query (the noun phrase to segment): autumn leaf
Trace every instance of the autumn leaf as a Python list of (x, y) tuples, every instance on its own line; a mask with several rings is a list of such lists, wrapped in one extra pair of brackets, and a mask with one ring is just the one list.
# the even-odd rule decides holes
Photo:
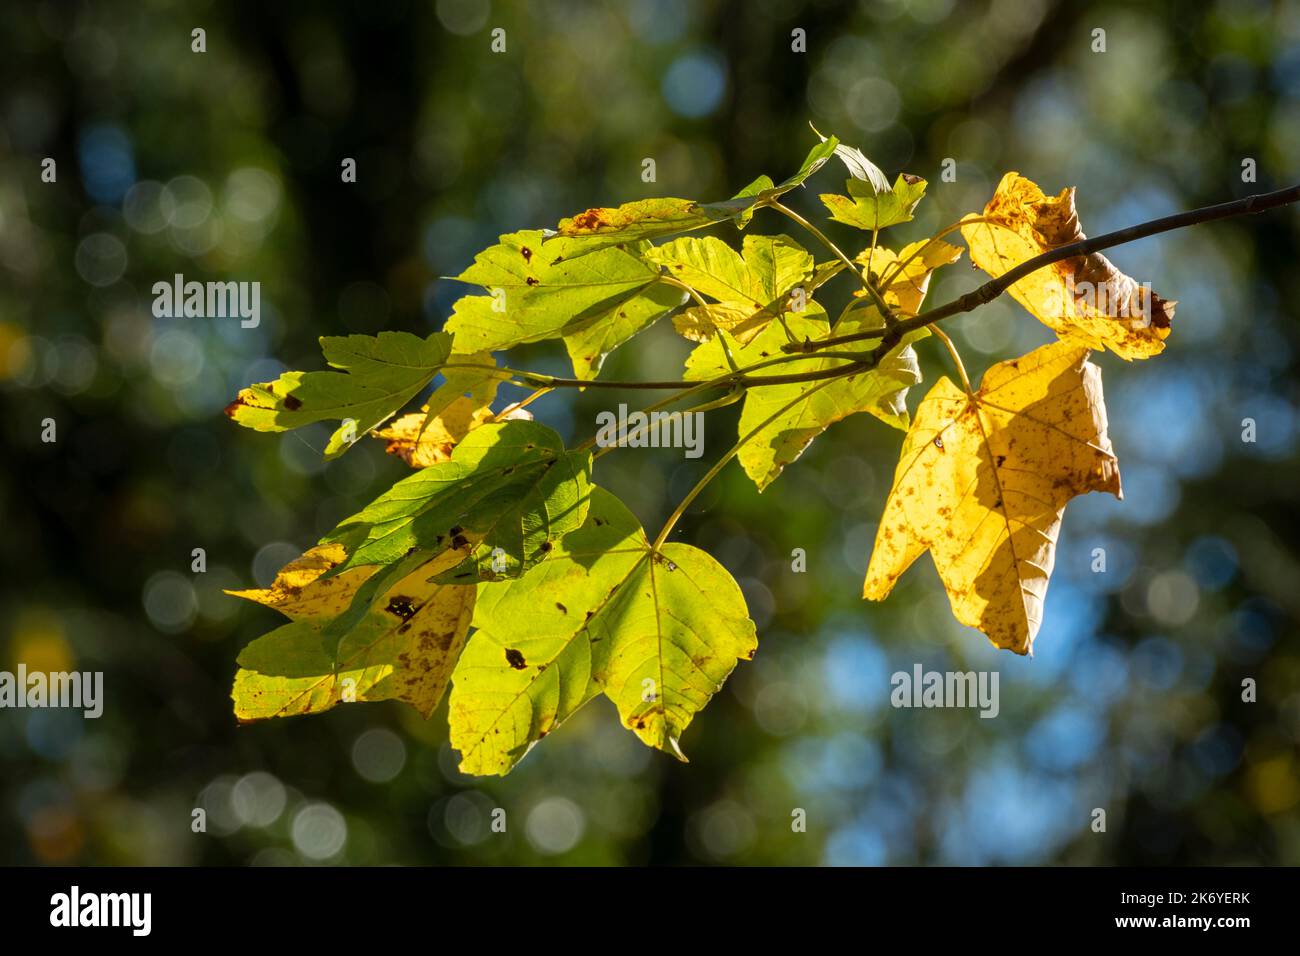
[[(283, 568), (270, 588), (226, 592), (277, 609), (292, 621), (250, 643), (240, 654), (232, 695), (238, 720), (246, 721), (323, 712), (344, 700), (371, 701), (394, 699), (408, 703), (428, 719), (441, 699), (464, 644), (474, 607), (476, 588), (472, 585), (438, 585), (427, 580), (439, 569), (432, 563), (396, 582), (340, 645), (337, 664), (322, 640), (322, 628), (350, 606), (358, 589), (377, 569), (357, 568), (332, 577), (323, 576), (347, 557), (343, 546), (334, 543), (317, 546)], [(450, 567), (455, 555), (443, 560)]]
[(491, 294), (458, 299), (445, 328), (456, 335), (457, 348), (476, 351), (491, 351), (551, 338), (563, 338), (578, 378), (595, 378), (607, 354), (684, 301), (683, 291), (659, 282), (659, 268), (642, 257), (650, 249), (649, 243), (631, 243), (566, 259), (564, 246), (542, 250), (543, 232), (532, 230), (502, 236), (499, 243), (479, 253), (472, 265), (456, 278), (460, 281), (483, 286)]
[(476, 405), (472, 399), (463, 396), (454, 400), (439, 415), (430, 417), (427, 407), (418, 412), (402, 416), (386, 427), (373, 433), (375, 437), (386, 442), (385, 451), (400, 458), (413, 468), (423, 468), (449, 459), (456, 444), (474, 428), (492, 421), (494, 416), (490, 409)]
[[(919, 313), (933, 270), (956, 261), (962, 254), (963, 249), (938, 240), (912, 242), (896, 254), (883, 246), (865, 250), (854, 260), (866, 266), (870, 277), (879, 284), (887, 303), (907, 316)], [(866, 296), (865, 290), (860, 289), (853, 292), (857, 296)]]
[(532, 419), (527, 409), (519, 409), (506, 416), (494, 415), (490, 407), (504, 373), (497, 370), (490, 352), (464, 356), (452, 355), (448, 361), (466, 367), (444, 367), (444, 381), (434, 392), (419, 412), (402, 416), (372, 433), (375, 438), (385, 441), (385, 452), (399, 457), (412, 467), (423, 468), (449, 459), (453, 448), (473, 429), (492, 422), (516, 418)]
[(881, 601), (916, 558), (929, 549), (958, 621), (981, 629), (995, 645), (1023, 654), (1030, 652), (1039, 627), (1064, 507), (1074, 496), (1098, 490), (1122, 497), (1118, 464), (1110, 444), (1099, 369), (1087, 360), (1088, 350), (1057, 342), (990, 368), (977, 392), (970, 396), (943, 377), (921, 403), (902, 450), (889, 499), (881, 519), (864, 586), (863, 597)]
[(676, 239), (650, 251), (647, 257), (663, 266), (668, 274), (691, 287), (699, 294), (719, 301), (713, 304), (686, 309), (674, 319), (674, 325), (685, 338), (703, 342), (718, 329), (727, 329), (741, 342), (749, 341), (769, 322), (784, 310), (789, 293), (812, 277), (814, 258), (788, 236), (773, 236), (747, 236), (739, 253), (724, 242), (714, 237)]
[(547, 239), (548, 246), (566, 239), (582, 240), (588, 250), (598, 250), (614, 244), (669, 236), (732, 220), (740, 229), (748, 224), (755, 208), (761, 203), (771, 201), (798, 187), (825, 164), (838, 145), (838, 140), (831, 136), (812, 148), (797, 172), (778, 185), (768, 175), (761, 176), (730, 199), (709, 203), (673, 198), (659, 198), (633, 201), (614, 208), (591, 208), (576, 216), (561, 220), (552, 238)]
[(910, 174), (900, 174), (889, 191), (879, 192), (873, 182), (857, 178), (846, 181), (848, 197), (835, 194), (822, 194), (820, 198), (834, 220), (867, 231), (877, 231), (911, 220), (916, 206), (924, 195), (927, 184), (926, 180)]
[[(1107, 348), (1126, 360), (1147, 358), (1163, 351), (1177, 302), (1165, 300), (1119, 270), (1101, 253), (1066, 259), (1036, 271), (1013, 284), (1009, 291), (1021, 304), (1065, 341), (1092, 349)], [(972, 222), (962, 227), (974, 264), (995, 278), (1034, 256), (1085, 238), (1075, 207), (1075, 189), (1066, 187), (1056, 197), (1047, 197), (1036, 184), (1014, 172), (1006, 173), (982, 215), (984, 222)]]
[(561, 540), (553, 555), (517, 579), (483, 586), (474, 620), (475, 631), (454, 674), (449, 709), (452, 743), (462, 754), (462, 769), (472, 774), (505, 773), (539, 740), (599, 692), (614, 701), (624, 724), (646, 744), (681, 756), (680, 735), (731, 673), (738, 660), (751, 658), (756, 646), (755, 630), (739, 588), (727, 572), (704, 552), (683, 543), (670, 543), (655, 553), (635, 517), (610, 493), (593, 487), (587, 523)]
[[(833, 380), (749, 387), (746, 393), (737, 432), (745, 437), (787, 404), (794, 404), (756, 434), (738, 453), (740, 465), (761, 491), (777, 478), (785, 466), (797, 459), (812, 441), (832, 424), (858, 412), (868, 412), (891, 426), (906, 430), (909, 420), (905, 400), (907, 389), (922, 379), (911, 342), (929, 333), (923, 329), (909, 336), (874, 368)], [(828, 329), (826, 314), (820, 305), (811, 301), (803, 313), (787, 313), (784, 326), (772, 323), (747, 345), (742, 346), (725, 333), (697, 347), (687, 359), (686, 380), (706, 380), (726, 374), (728, 369), (722, 349), (724, 341), (730, 346), (734, 360), (743, 367), (783, 354), (780, 348), (789, 341), (786, 330), (796, 340), (823, 338)], [(856, 310), (836, 330), (847, 333), (883, 327), (883, 319), (873, 307)], [(820, 356), (797, 364), (798, 373), (845, 366), (846, 361)], [(858, 344), (867, 352), (879, 343), (880, 339), (868, 339)]]
[(337, 372), (284, 372), (276, 381), (243, 388), (224, 413), (238, 424), (260, 431), (285, 431), (323, 420), (340, 420), (345, 423), (333, 433), (324, 452), (327, 459), (343, 454), (356, 438), (365, 434), (407, 403), (431, 381), (450, 354), (453, 338), (445, 333), (434, 333), (425, 338), (402, 332), (381, 332), (378, 336), (354, 335), (319, 339), (325, 359)]
[(467, 566), (443, 575), (450, 582), (515, 574), (544, 557), (551, 541), (583, 524), (589, 492), (590, 453), (565, 451), (561, 438), (551, 429), (532, 421), (516, 420), (479, 426), (456, 445), (449, 458), (404, 478), (358, 513), (344, 520), (324, 540), (344, 543), (349, 553), (342, 569), (364, 565), (398, 566), (398, 562), (426, 560), (451, 550), (468, 552)]

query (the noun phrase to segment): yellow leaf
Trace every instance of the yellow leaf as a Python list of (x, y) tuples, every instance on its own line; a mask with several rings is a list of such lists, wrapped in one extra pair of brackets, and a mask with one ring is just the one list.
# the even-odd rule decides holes
[(903, 447), (890, 496), (879, 527), (862, 595), (876, 601), (886, 597), (905, 570), (926, 550), (930, 551), (958, 621), (981, 629), (996, 646), (1028, 654), (1038, 630), (1064, 507), (1073, 497), (1095, 490), (1122, 496), (1118, 464), (1109, 441), (1099, 368), (1088, 361), (1086, 350), (1059, 342), (989, 368), (978, 391), (969, 396), (943, 377), (921, 403)]
[(430, 584), (429, 579), (455, 565), (464, 555), (454, 551), (441, 555), (397, 582), (339, 645), (337, 668), (320, 634), (324, 626), (349, 607), (359, 586), (378, 569), (360, 566), (327, 579), (321, 576), (346, 558), (345, 548), (335, 542), (315, 547), (283, 568), (270, 588), (227, 592), (279, 610), (293, 621), (250, 643), (241, 653), (232, 695), (240, 722), (321, 712), (347, 700), (368, 701), (395, 699), (409, 703), (428, 719), (440, 701), (465, 642), (473, 610), (475, 586)]
[[(1120, 271), (1100, 252), (1060, 261), (1030, 274), (1010, 287), (1011, 294), (1044, 324), (1056, 331), (1062, 340), (1092, 349), (1108, 348), (1126, 360), (1147, 358), (1163, 351), (1176, 303), (1164, 299)], [(984, 222), (973, 222), (961, 228), (975, 264), (995, 278), (1034, 256), (1085, 238), (1078, 219), (1073, 188), (1064, 189), (1056, 197), (1047, 197), (1036, 184), (1014, 172), (1006, 173), (983, 213)]]
[(427, 410), (402, 416), (386, 427), (373, 433), (375, 437), (386, 441), (385, 451), (401, 458), (413, 468), (422, 468), (450, 459), (452, 450), (471, 430), (495, 419), (489, 408), (479, 406), (470, 397), (460, 397), (451, 402), (440, 414), (429, 418)]
[(752, 305), (742, 302), (718, 302), (686, 309), (673, 317), (674, 328), (686, 339), (702, 343), (708, 341), (719, 331), (728, 331), (741, 345), (750, 342), (768, 325), (775, 313), (765, 309), (756, 310)]
[[(856, 257), (856, 261), (868, 267), (869, 273), (878, 281), (889, 280), (881, 290), (888, 304), (908, 315), (916, 315), (927, 292), (931, 274), (936, 268), (955, 262), (962, 254), (963, 249), (939, 240), (923, 240), (906, 245), (898, 254), (884, 247), (868, 248)], [(857, 290), (854, 295), (866, 295), (865, 290)], [(900, 271), (899, 263), (906, 263)]]

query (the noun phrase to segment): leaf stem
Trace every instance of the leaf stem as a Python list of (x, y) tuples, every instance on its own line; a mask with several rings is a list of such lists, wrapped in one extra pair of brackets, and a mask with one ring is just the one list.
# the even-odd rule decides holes
[(871, 281), (836, 244), (817, 227), (799, 214), (785, 206), (777, 200), (772, 200), (767, 205), (790, 218), (811, 233), (830, 251), (845, 264), (864, 286), (884, 315), (888, 324), (895, 321), (893, 314), (883, 296)]
[(949, 336), (943, 331), (937, 327), (933, 327), (931, 331), (945, 345), (953, 360), (962, 383), (964, 391), (969, 395), (973, 394), (971, 384), (959, 352)]
[(783, 414), (815, 392), (829, 384), (829, 381), (824, 381), (809, 389), (801, 391), (797, 397), (784, 405), (736, 442), (709, 470), (683, 498), (669, 517), (652, 545), (652, 551), (658, 552), (673, 529), (691, 503), (751, 439)]
[[(1149, 221), (1089, 239), (1067, 244), (1026, 260), (1007, 272), (948, 303), (899, 322), (888, 331), (884, 345), (892, 339), (894, 345), (906, 334), (951, 316), (970, 311), (998, 297), (1016, 282), (1037, 270), (1062, 260), (1087, 255), (1143, 238), (1197, 224), (1261, 212), (1300, 201), (1300, 184), (1287, 188), (1234, 201), (1196, 209)], [(810, 342), (792, 343), (782, 348), (788, 352), (801, 351), (810, 352), (875, 336), (870, 333), (854, 333)]]

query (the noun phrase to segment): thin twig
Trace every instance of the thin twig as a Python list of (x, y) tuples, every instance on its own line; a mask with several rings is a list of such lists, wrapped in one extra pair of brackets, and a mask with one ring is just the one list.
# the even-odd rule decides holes
[[(953, 315), (968, 312), (998, 297), (1016, 282), (1039, 269), (1065, 259), (1086, 255), (1143, 238), (1192, 225), (1259, 212), (1300, 201), (1300, 184), (1284, 189), (1172, 215), (1059, 247), (1029, 259), (1000, 276), (947, 304), (900, 321), (889, 330), (881, 347), (892, 347), (906, 334)], [(782, 347), (787, 352), (813, 352), (828, 347), (875, 337), (872, 333), (852, 333), (811, 342), (795, 343)]]

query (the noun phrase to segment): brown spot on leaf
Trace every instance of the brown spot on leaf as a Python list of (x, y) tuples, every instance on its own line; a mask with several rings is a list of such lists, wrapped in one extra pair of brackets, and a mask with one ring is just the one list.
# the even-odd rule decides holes
[(285, 408), (291, 411), (295, 411), (301, 408), (303, 404), (301, 400), (292, 395), (284, 395), (283, 402)]
[(512, 668), (519, 670), (526, 668), (526, 661), (523, 654), (515, 648), (506, 648), (505, 655), (507, 661)]
[(532, 250), (525, 246), (522, 246), (520, 250), (522, 256), (525, 262), (529, 262), (533, 254)]
[(384, 610), (393, 614), (404, 621), (408, 621), (415, 613), (418, 607), (413, 598), (402, 596), (392, 596)]
[(610, 224), (605, 215), (607, 210), (599, 208), (591, 208), (574, 217), (571, 224), (572, 231), (594, 231), (606, 227)]

